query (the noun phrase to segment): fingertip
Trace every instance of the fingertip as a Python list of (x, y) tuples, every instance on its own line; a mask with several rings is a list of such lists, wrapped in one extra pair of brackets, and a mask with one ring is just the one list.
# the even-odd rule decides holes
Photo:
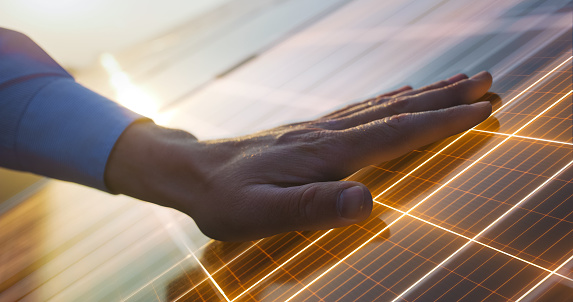
[(488, 101), (479, 101), (481, 102), (477, 102), (470, 105), (471, 106), (478, 108), (487, 108), (491, 110), (492, 106), (490, 102)]
[(482, 71), (469, 78), (472, 80), (474, 80), (486, 82), (491, 86), (493, 79), (492, 74), (487, 71)]
[(492, 111), (492, 107), (491, 103), (486, 101), (482, 101), (471, 104), (457, 106), (460, 111), (456, 114), (458, 122), (456, 122), (457, 126), (458, 132), (464, 131), (473, 127), (474, 127), (487, 119), (491, 115)]
[(469, 105), (474, 107), (482, 112), (484, 116), (483, 118), (484, 120), (491, 115), (492, 111), (492, 104), (488, 101), (482, 101)]
[(493, 79), (490, 73), (486, 71), (483, 71), (467, 79), (459, 82), (451, 86), (453, 89), (457, 89), (458, 92), (462, 94), (462, 103), (469, 104), (476, 102), (480, 98), (488, 92), (492, 84)]
[(340, 217), (347, 220), (360, 221), (366, 219), (370, 214), (372, 210), (372, 202), (373, 204), (372, 196), (368, 188), (362, 184), (354, 182), (355, 185), (344, 189), (340, 193), (337, 202), (337, 210)]

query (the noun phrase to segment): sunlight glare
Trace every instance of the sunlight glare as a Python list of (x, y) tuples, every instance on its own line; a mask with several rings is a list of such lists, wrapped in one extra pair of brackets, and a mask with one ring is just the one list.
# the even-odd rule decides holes
[(114, 56), (108, 53), (103, 53), (100, 57), (100, 62), (109, 75), (109, 82), (115, 92), (117, 102), (123, 106), (137, 113), (152, 119), (159, 125), (166, 125), (170, 120), (174, 112), (168, 113), (160, 113), (160, 103), (158, 99), (137, 85), (132, 82), (128, 74), (124, 72)]

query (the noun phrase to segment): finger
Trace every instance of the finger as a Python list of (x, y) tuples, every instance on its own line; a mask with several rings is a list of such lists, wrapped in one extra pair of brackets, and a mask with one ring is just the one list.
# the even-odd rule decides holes
[(271, 234), (290, 231), (321, 230), (345, 226), (362, 221), (368, 217), (372, 210), (372, 197), (368, 189), (362, 183), (346, 181), (337, 181), (333, 182), (321, 182), (286, 188), (273, 187), (265, 191), (267, 201), (260, 210), (265, 220), (265, 232)]
[(411, 96), (399, 97), (384, 104), (361, 111), (337, 120), (331, 121), (318, 126), (331, 130), (337, 130), (349, 128), (394, 115), (405, 113), (411, 113), (435, 110), (446, 108), (458, 105), (472, 103), (487, 93), (492, 81), (490, 73), (481, 73), (467, 80), (461, 81), (455, 84), (438, 89)]
[(376, 99), (381, 98), (387, 97), (391, 97), (404, 92), (409, 91), (413, 89), (411, 86), (407, 85), (405, 86), (403, 86), (393, 91), (383, 94), (377, 96)]
[(468, 78), (467, 74), (459, 73), (447, 79), (448, 82), (452, 84)]
[(348, 163), (340, 173), (349, 173), (367, 165), (374, 164), (392, 159), (402, 155), (412, 150), (469, 129), (486, 119), (491, 113), (492, 108), (490, 102), (481, 102), (469, 105), (461, 105), (439, 110), (416, 113), (408, 113), (394, 116), (349, 129), (334, 132), (336, 144), (332, 147), (332, 152), (339, 152), (330, 156), (338, 158), (340, 162)]
[[(325, 117), (330, 119), (335, 118), (341, 118), (346, 117), (357, 112), (370, 108), (370, 107), (379, 105), (384, 103), (393, 97), (393, 98), (410, 96), (419, 94), (424, 92), (446, 87), (469, 78), (464, 74), (457, 74), (445, 80), (443, 80), (421, 88), (414, 90), (409, 86), (402, 87), (403, 91), (398, 93), (394, 93), (390, 95), (386, 95), (365, 101), (356, 105), (351, 108), (345, 108), (345, 110)], [(404, 89), (409, 87), (411, 89)]]
[(485, 94), (488, 91), (492, 84), (492, 76), (488, 71), (483, 71), (468, 79), (460, 81), (448, 86), (438, 89), (430, 90), (417, 95), (423, 96), (423, 99), (430, 102), (441, 102), (445, 106), (456, 103), (451, 103), (451, 100), (455, 100), (461, 104), (469, 104), (475, 101)]
[(352, 104), (328, 114), (321, 118), (326, 119), (338, 118), (355, 112), (361, 110), (366, 107), (376, 105), (393, 96), (405, 92), (412, 90), (412, 86), (403, 86), (403, 87), (385, 94), (380, 95), (374, 98), (370, 99), (357, 103)]
[(404, 92), (396, 95), (398, 97), (400, 97), (414, 95), (422, 93), (428, 91), (445, 87), (456, 83), (463, 80), (468, 79), (467, 75), (459, 73), (451, 77), (446, 80), (439, 81), (421, 88)]

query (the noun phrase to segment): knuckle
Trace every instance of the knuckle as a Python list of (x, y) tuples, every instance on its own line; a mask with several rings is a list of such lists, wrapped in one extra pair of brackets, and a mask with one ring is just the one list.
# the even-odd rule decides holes
[(363, 101), (362, 101), (356, 105), (362, 106), (363, 105), (367, 105), (371, 104), (376, 101), (379, 97), (371, 97), (373, 98), (369, 98)]
[(389, 117), (382, 120), (384, 126), (383, 128), (385, 131), (385, 135), (395, 138), (396, 137), (401, 137), (406, 133), (404, 131), (408, 124), (410, 124), (414, 114), (408, 113), (399, 114)]
[(407, 112), (409, 112), (411, 105), (411, 99), (407, 97), (402, 97), (404, 98), (398, 98), (393, 100), (386, 103), (385, 106), (391, 115), (396, 115), (401, 114)]
[(318, 131), (312, 131), (304, 133), (292, 134), (283, 134), (277, 141), (277, 146), (281, 152), (279, 160), (283, 160), (286, 158), (293, 160), (293, 165), (308, 168), (314, 170), (322, 170), (326, 166), (331, 154), (336, 150), (337, 141), (334, 135), (337, 131), (325, 130), (320, 130)]
[(415, 114), (416, 113), (405, 113), (382, 119), (383, 125), (381, 133), (384, 137), (382, 139), (386, 144), (396, 146), (401, 145), (407, 142), (411, 139), (412, 135), (412, 131), (409, 129)]
[[(339, 128), (343, 125), (343, 121), (344, 121), (349, 117), (339, 117), (341, 118), (337, 118), (323, 119), (316, 123), (315, 124), (316, 127), (323, 129), (335, 129)], [(325, 134), (321, 134), (319, 135), (323, 135)]]
[(290, 129), (276, 135), (276, 144), (281, 145), (287, 145), (297, 141), (308, 131), (305, 129), (298, 129), (290, 130)]
[[(299, 142), (302, 143), (302, 148), (308, 148), (311, 150), (317, 149), (320, 150), (329, 145), (332, 140), (330, 135), (331, 131), (325, 130), (315, 131), (309, 132), (303, 135), (299, 138)], [(337, 122), (336, 120), (332, 122)]]
[(387, 102), (392, 99), (386, 96), (382, 95), (383, 96), (379, 96), (371, 100), (368, 104), (371, 105), (377, 105), (382, 104)]
[[(319, 128), (305, 128), (303, 129), (299, 129), (286, 131), (281, 133), (276, 136), (276, 140), (277, 144), (282, 145), (286, 145), (294, 143), (319, 143), (328, 139), (330, 131)], [(322, 123), (337, 123), (337, 120), (329, 120)]]
[(296, 210), (297, 217), (300, 223), (308, 223), (314, 220), (313, 214), (312, 207), (314, 203), (315, 196), (317, 195), (318, 188), (315, 186), (308, 186), (302, 193), (298, 198), (294, 204), (296, 205)]

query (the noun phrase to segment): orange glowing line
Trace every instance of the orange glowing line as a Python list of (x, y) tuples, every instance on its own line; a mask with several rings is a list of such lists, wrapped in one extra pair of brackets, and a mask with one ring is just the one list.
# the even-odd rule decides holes
[[(372, 200), (376, 200), (392, 188), (414, 173), (416, 171), (440, 154), (467, 134), (470, 131), (467, 131), (461, 135), (436, 153), (404, 176), (388, 187), (375, 197)], [(357, 248), (348, 255), (335, 264), (305, 286), (285, 301), (289, 301), (292, 299), (309, 286), (315, 282), (335, 267), (344, 261), (350, 256), (360, 249), (387, 229), (394, 223), (401, 219), (405, 215), (403, 215), (388, 225), (382, 230)], [(564, 65), (573, 58), (572, 55), (550, 71), (511, 99), (506, 103), (492, 113), (492, 115), (498, 112), (524, 94), (549, 76)], [(426, 200), (428, 199), (426, 198), (419, 203), (415, 207)], [(437, 192), (435, 190), (432, 195)], [(490, 153), (491, 149), (486, 155)], [(456, 178), (459, 174), (455, 176)]]
[(542, 81), (546, 78), (564, 65), (568, 62), (573, 59), (573, 56), (572, 56), (565, 60), (542, 77), (529, 86), (505, 104), (504, 104), (493, 113), (494, 114), (500, 111), (500, 110), (508, 105), (514, 100), (521, 96), (527, 92), (533, 87)]
[(377, 203), (388, 208), (398, 212), (403, 213), (410, 217), (418, 220), (427, 224), (458, 236), (470, 241), (478, 244), (513, 258), (533, 266), (546, 271), (554, 274), (573, 282), (573, 279), (563, 275), (555, 273), (548, 269), (544, 267), (531, 262), (521, 258), (514, 255), (498, 249), (483, 243), (479, 241), (446, 228), (433, 223), (398, 209), (378, 201), (374, 201)]
[[(403, 180), (405, 179), (416, 171), (430, 161), (440, 154), (467, 134), (470, 131), (466, 131), (461, 135), (436, 153), (411, 171), (405, 175), (396, 182), (388, 187), (374, 198), (377, 199)], [(492, 113), (492, 115), (497, 113), (504, 108), (513, 102), (518, 98), (527, 92), (536, 85), (541, 82), (545, 79), (550, 75), (560, 68), (573, 58), (573, 56), (571, 56), (539, 79), (529, 86), (524, 90), (515, 96), (506, 103)], [(476, 128), (474, 127), (469, 130), (473, 130)]]
[(312, 242), (304, 248), (288, 259), (280, 265), (259, 280), (233, 299), (230, 302), (234, 301), (259, 284), (268, 277), (273, 274), (295, 258), (307, 249), (313, 245), (333, 230), (331, 229)]
[(222, 289), (214, 279), (210, 273), (208, 271), (203, 265), (200, 260), (196, 257), (194, 253), (191, 252), (191, 256), (195, 259), (204, 272), (212, 282), (221, 294), (225, 299), (226, 301), (230, 302), (229, 298), (226, 295)]
[[(166, 273), (177, 265), (181, 263), (191, 256), (187, 254), (187, 256), (162, 273), (158, 276), (153, 279), (149, 282), (142, 286), (137, 290), (133, 292), (126, 298), (119, 301), (126, 301), (139, 292)], [(158, 229), (149, 235), (145, 240), (150, 240), (148, 239), (152, 238), (158, 234), (159, 233)], [(177, 219), (177, 220), (164, 226), (164, 228), (168, 228), (175, 224), (179, 222), (183, 219)]]
[[(542, 188), (566, 169), (573, 164), (573, 160), (565, 166), (526, 196), (485, 228), (472, 238), (474, 240), (480, 236), (489, 229), (495, 224), (524, 202), (526, 200)], [(392, 302), (399, 300), (404, 295), (421, 282), (431, 274), (437, 269), (441, 267), (448, 261), (462, 250), (473, 241), (469, 241), (466, 243), (436, 266), (394, 299)]]
[[(382, 192), (372, 199), (375, 200), (419, 169), (434, 158), (440, 154), (449, 147), (466, 135), (470, 131), (467, 131), (418, 166), (388, 187)], [(535, 86), (564, 65), (573, 58), (573, 56), (567, 59), (525, 89), (502, 106), (492, 113), (492, 115), (498, 112)], [(377, 234), (337, 263), (308, 284), (303, 287), (303, 288), (285, 301), (289, 301), (305, 289), (347, 258), (348, 257), (353, 254), (388, 228), (403, 217), (403, 215), (387, 226)], [(316, 240), (311, 243), (297, 254), (287, 260), (288, 263), (295, 257), (315, 243), (324, 236), (332, 231), (332, 228)], [(254, 284), (259, 284), (259, 283), (277, 270), (275, 269)], [(246, 290), (234, 299), (233, 301), (244, 294), (254, 286), (252, 286)], [(285, 262), (277, 268), (277, 269), (287, 264)], [(420, 202), (426, 201), (425, 199)]]
[[(403, 214), (376, 234), (350, 253), (306, 285), (286, 300), (284, 301), (286, 302), (291, 300), (300, 293), (325, 275), (355, 253), (360, 249), (380, 235), (395, 223), (405, 216), (405, 214)], [(408, 213), (417, 207), (428, 199), (478, 162), (496, 149), (512, 137), (508, 137), (498, 144), (452, 178), (413, 207), (406, 212)], [(467, 134), (470, 131), (467, 131), (460, 136), (410, 172), (375, 197), (374, 200), (377, 199), (391, 188), (409, 176), (418, 169), (442, 152), (447, 148)], [(536, 81), (505, 104), (492, 113), (492, 115), (496, 113), (533, 87), (542, 81), (573, 58), (571, 56), (548, 73)], [(512, 134), (514, 135), (539, 117), (544, 113), (566, 97), (571, 94), (571, 90), (569, 93), (557, 101)]]
[[(309, 286), (315, 282), (347, 259), (370, 242), (379, 236), (394, 224), (400, 220), (413, 210), (423, 203), (439, 191), (445, 187), (451, 182), (456, 179), (462, 174), (472, 167), (492, 152), (509, 139), (509, 137), (503, 141), (496, 146), (491, 149), (467, 167), (450, 179), (411, 208), (395, 220), (388, 224), (381, 230), (363, 243), (332, 266), (312, 281), (299, 290), (295, 294), (285, 301), (289, 301)], [(374, 200), (380, 196), (379, 194)]]
[[(285, 265), (295, 257), (308, 248), (314, 244), (322, 238), (327, 234), (333, 230), (331, 229), (317, 239), (310, 243), (309, 245), (282, 264), (276, 269), (271, 272), (262, 278), (253, 285), (233, 299), (232, 302), (238, 298), (243, 295), (248, 291), (268, 277), (278, 269)], [(213, 273), (213, 275), (217, 273), (221, 270), (226, 267), (252, 248), (264, 239), (260, 239), (248, 248), (235, 257)], [(208, 279), (206, 278), (201, 281), (191, 288), (172, 301), (172, 302), (176, 302), (194, 289)], [(142, 287), (138, 291), (142, 290), (145, 287), (158, 278), (158, 277), (152, 281)], [(202, 247), (200, 249), (211, 243), (213, 240), (207, 243)], [(354, 173), (345, 179), (347, 179), (351, 177), (358, 172)], [(167, 271), (172, 269), (173, 267), (162, 273), (163, 276)], [(134, 293), (129, 296), (132, 296), (136, 293)], [(184, 260), (182, 260), (178, 263), (180, 263)], [(185, 257), (188, 258), (189, 256)]]
[[(162, 222), (164, 229), (168, 231), (168, 232), (174, 240), (176, 240), (175, 235), (181, 236), (181, 242), (191, 257), (194, 258), (204, 272), (212, 282), (219, 292), (224, 298), (225, 300), (229, 302), (229, 300), (227, 296), (222, 289), (214, 279), (212, 276), (193, 252), (187, 243), (188, 239), (181, 234), (182, 232), (178, 227), (178, 226), (172, 223), (166, 224)], [(165, 219), (161, 213), (162, 212), (154, 211), (157, 217), (160, 221), (164, 221)], [(176, 230), (179, 234), (173, 234)], [(176, 228), (172, 228), (173, 225)]]
[[(172, 266), (155, 277), (150, 281), (133, 292), (125, 298), (119, 301), (124, 302), (128, 300), (148, 286), (170, 271), (183, 262), (192, 256), (189, 254)], [(234, 261), (256, 245), (259, 241), (260, 243), (261, 239), (254, 244), (238, 255), (213, 273), (215, 274), (226, 266)], [(194, 287), (187, 291), (175, 300), (173, 301), (177, 301), (183, 296), (208, 279), (206, 278), (201, 281), (202, 282), (197, 283)], [(211, 240), (205, 244), (200, 248), (198, 250), (202, 249), (209, 244), (210, 244), (214, 241)]]
[[(324, 275), (357, 251), (392, 225), (406, 215), (420, 220), (429, 224), (433, 224), (409, 214), (410, 211), (446, 185), (444, 185), (406, 212), (398, 211), (404, 214), (394, 221), (377, 234), (341, 260), (308, 284), (288, 299), (285, 301), (290, 301), (297, 295)], [(147, 286), (162, 276), (174, 267), (182, 262), (191, 256), (198, 262), (201, 267), (228, 302), (229, 300), (222, 290), (197, 257), (192, 252), (170, 268), (159, 275), (123, 300), (121, 301), (126, 301)], [(436, 153), (386, 189), (375, 197), (374, 201), (382, 205), (390, 207), (386, 205), (375, 200), (393, 187), (405, 179), (467, 134), (469, 130)], [(525, 89), (502, 106), (492, 113), (492, 115), (498, 112), (535, 86), (561, 67), (573, 58), (573, 56), (567, 59)], [(258, 281), (231, 301), (234, 301), (282, 267), (325, 236), (333, 230), (331, 229), (293, 256), (287, 260), (281, 265)], [(541, 139), (509, 134), (479, 130), (472, 128), (471, 131), (475, 131), (521, 138), (532, 139), (555, 143), (573, 145), (569, 143)], [(214, 274), (218, 272), (241, 256), (262, 240), (259, 240), (254, 244), (237, 256), (220, 268), (216, 270)], [(178, 301), (179, 299), (205, 281), (205, 279), (173, 301)], [(465, 238), (467, 237), (436, 225), (435, 226)], [(527, 261), (502, 251), (498, 251), (512, 257), (527, 262)], [(470, 239), (470, 240), (495, 250), (498, 250), (480, 242)], [(553, 271), (552, 274), (558, 275), (567, 279), (572, 280)], [(530, 264), (545, 270), (543, 267), (530, 263)], [(455, 176), (456, 177), (467, 169), (467, 168)], [(521, 131), (523, 127), (514, 132)], [(565, 97), (572, 93), (570, 91)], [(491, 151), (483, 155), (488, 155)]]
[[(243, 251), (221, 267), (214, 272), (213, 275), (217, 273), (221, 270), (226, 267), (244, 254), (248, 251), (254, 247), (264, 239), (260, 239), (248, 248)], [(198, 286), (207, 280), (207, 278), (204, 279), (182, 294), (177, 298), (171, 302), (175, 302), (179, 300)]]
[(494, 135), (510, 136), (513, 137), (526, 139), (540, 141), (558, 144), (573, 145), (573, 143), (558, 141), (532, 137), (516, 135), (509, 134), (505, 133), (488, 131), (475, 129), (471, 129), (471, 131), (486, 133)]
[(521, 301), (523, 299), (528, 295), (534, 290), (538, 287), (550, 277), (553, 275), (560, 275), (556, 273), (556, 272), (573, 259), (573, 255), (570, 257), (553, 271), (543, 279), (530, 289), (524, 294), (519, 298), (515, 301), (517, 302)]

